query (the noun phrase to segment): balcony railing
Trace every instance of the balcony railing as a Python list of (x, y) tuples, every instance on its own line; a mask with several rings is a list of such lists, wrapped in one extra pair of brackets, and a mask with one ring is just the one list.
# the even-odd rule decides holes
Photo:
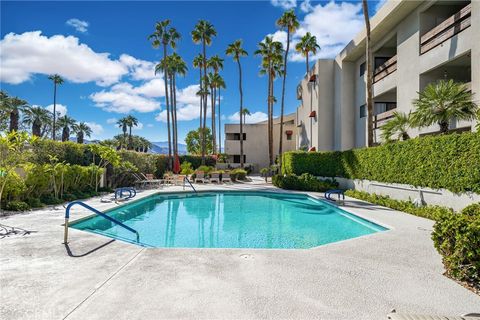
[(396, 109), (394, 109), (375, 115), (374, 118), (374, 129), (378, 129), (380, 128), (388, 122), (394, 115), (394, 111), (395, 113)]
[(431, 50), (442, 43), (451, 38), (462, 31), (470, 27), (471, 23), (471, 3), (463, 8), (458, 12), (447, 19), (423, 35), (420, 40), (420, 53), (423, 54)]
[(397, 56), (395, 55), (379, 67), (375, 69), (373, 82), (375, 83), (386, 77), (397, 70)]

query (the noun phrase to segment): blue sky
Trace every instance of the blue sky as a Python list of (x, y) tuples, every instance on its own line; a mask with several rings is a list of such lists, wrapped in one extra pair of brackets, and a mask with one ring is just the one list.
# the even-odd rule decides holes
[[(66, 112), (77, 120), (88, 122), (94, 130), (93, 138), (106, 139), (120, 132), (113, 122), (127, 114), (134, 114), (142, 124), (135, 132), (153, 141), (166, 141), (166, 131), (162, 77), (153, 75), (153, 67), (161, 57), (161, 51), (153, 49), (146, 37), (153, 32), (155, 22), (168, 18), (181, 34), (182, 38), (176, 51), (187, 61), (189, 68), (187, 76), (177, 80), (179, 108), (179, 137), (182, 141), (188, 131), (198, 127), (198, 99), (195, 95), (199, 72), (191, 66), (192, 58), (199, 53), (201, 47), (192, 42), (190, 33), (199, 18), (209, 20), (216, 28), (218, 35), (207, 49), (207, 55), (217, 54), (224, 56), (226, 45), (241, 37), (250, 56), (242, 60), (244, 76), (244, 105), (253, 113), (248, 122), (265, 120), (267, 79), (258, 75), (260, 58), (253, 55), (259, 41), (269, 34), (286, 43), (285, 33), (276, 29), (275, 22), (286, 8), (294, 8), (302, 24), (292, 42), (308, 31), (316, 35), (322, 48), (316, 57), (332, 57), (364, 26), (360, 1), (317, 1), (273, 0), (268, 1), (204, 1), (92, 2), (41, 2), (1, 1), (0, 79), (1, 89), (12, 95), (24, 98), (31, 104), (50, 108), (53, 101), (53, 89), (47, 74), (58, 73), (67, 81), (59, 88), (57, 101)], [(237, 65), (229, 57), (225, 57), (225, 67), (222, 73), (228, 87), (222, 94), (222, 122), (237, 122), (239, 105)], [(289, 58), (286, 99), (286, 113), (294, 112), (298, 104), (295, 98), (295, 88), (305, 71), (305, 59), (294, 52)], [(369, 7), (372, 16), (383, 1), (372, 1)], [(280, 101), (281, 81), (275, 81), (276, 98)], [(275, 115), (279, 115), (280, 103), (275, 104)]]

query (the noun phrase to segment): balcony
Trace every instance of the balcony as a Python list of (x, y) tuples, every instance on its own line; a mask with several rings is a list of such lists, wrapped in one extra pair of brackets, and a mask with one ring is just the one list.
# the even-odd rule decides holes
[(469, 27), (470, 27), (471, 23), (471, 5), (470, 3), (458, 12), (451, 16), (441, 23), (423, 35), (420, 40), (420, 54), (423, 54), (431, 50)]
[(394, 111), (395, 113), (396, 109), (393, 109), (376, 115), (375, 114), (373, 123), (374, 125), (374, 129), (378, 129), (380, 128), (388, 122), (394, 115)]
[(377, 68), (375, 69), (374, 73), (373, 82), (375, 83), (386, 77), (397, 70), (397, 56), (395, 55), (383, 64)]

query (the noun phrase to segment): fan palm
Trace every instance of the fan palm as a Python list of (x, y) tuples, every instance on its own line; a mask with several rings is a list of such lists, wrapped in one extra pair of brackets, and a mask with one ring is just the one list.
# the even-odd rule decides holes
[(218, 128), (219, 126), (218, 133), (218, 142), (219, 146), (218, 150), (221, 154), (222, 151), (221, 140), (221, 108), (220, 101), (221, 103), (221, 98), (220, 93), (221, 95), (221, 89), (225, 89), (226, 85), (224, 80), (219, 74), (218, 77), (216, 81), (216, 87), (218, 90)]
[(1, 98), (1, 108), (2, 118), (9, 119), (9, 132), (18, 131), (19, 128), (20, 112), (25, 110), (29, 107), (26, 101), (18, 98), (19, 97), (9, 97), (6, 93), (2, 91)]
[(466, 87), (463, 83), (459, 83), (452, 80), (441, 80), (436, 83), (429, 84), (423, 91), (419, 93), (419, 98), (414, 100), (413, 104), (416, 108), (412, 115), (412, 125), (419, 127), (425, 127), (437, 123), (440, 128), (442, 134), (449, 132), (449, 124), (452, 119), (461, 120), (471, 120), (475, 118), (478, 108), (473, 99), (473, 95)]
[(250, 116), (251, 114), (251, 112), (246, 108), (244, 108), (242, 114), (243, 118), (243, 122), (245, 125), (246, 121), (246, 117), (247, 115)]
[(128, 144), (128, 148), (130, 151), (133, 147), (132, 140), (132, 128), (138, 126), (138, 119), (135, 117), (131, 115), (128, 115), (126, 118), (126, 122), (129, 129)]
[(311, 35), (311, 33), (307, 32), (300, 40), (296, 45), (295, 47), (296, 51), (300, 53), (305, 57), (306, 57), (306, 71), (308, 75), (309, 69), (309, 53), (316, 54), (320, 47), (317, 43), (316, 38), (315, 36)]
[(185, 76), (187, 72), (188, 68), (186, 63), (181, 56), (175, 53), (171, 55), (169, 60), (171, 75), (171, 86), (173, 94), (172, 95), (172, 121), (173, 125), (174, 154), (178, 154), (178, 126), (177, 115), (176, 92), (176, 75)]
[(294, 9), (287, 11), (277, 20), (276, 24), (281, 30), (286, 29), (287, 33), (287, 40), (286, 49), (284, 55), (282, 89), (281, 105), (280, 124), (279, 150), (279, 165), (281, 168), (281, 163), (283, 148), (283, 123), (284, 111), (285, 93), (287, 70), (287, 59), (289, 51), (290, 42), (290, 38), (291, 34), (295, 32), (299, 26), (299, 23), (295, 14)]
[(92, 129), (88, 126), (88, 124), (84, 122), (79, 122), (81, 123), (78, 123), (73, 126), (73, 130), (76, 134), (77, 139), (77, 143), (82, 144), (84, 143), (84, 138), (85, 136), (90, 137), (92, 133)]
[[(193, 63), (193, 67), (199, 69), (199, 78), (200, 92), (203, 92), (203, 85), (202, 81), (203, 77), (203, 55), (199, 54), (194, 58)], [(200, 122), (199, 127), (202, 127), (203, 98), (204, 97), (200, 95), (200, 118), (199, 116)]]
[(4, 90), (0, 91), (0, 131), (5, 131), (8, 129), (9, 123), (8, 125), (9, 118), (9, 114), (7, 111), (7, 107), (9, 102), (9, 98), (7, 93)]
[[(207, 65), (206, 50), (206, 45), (211, 45), (212, 39), (214, 37), (218, 34), (215, 29), (211, 23), (205, 20), (199, 20), (191, 34), (193, 42), (197, 44), (201, 43), (202, 47), (203, 63), (202, 62), (204, 80), (206, 80), (207, 71), (206, 70)], [(203, 135), (202, 140), (202, 165), (206, 164), (205, 163), (206, 141), (205, 131), (206, 130), (202, 130)], [(205, 95), (203, 98), (203, 122), (202, 127), (205, 129), (206, 127), (207, 96)], [(206, 87), (206, 85), (203, 86)]]
[(387, 142), (391, 141), (393, 136), (397, 140), (408, 140), (410, 137), (408, 133), (409, 128), (411, 123), (411, 113), (407, 114), (403, 113), (395, 112), (394, 111), (393, 118), (389, 120), (386, 124), (381, 127), (381, 136), (383, 141)]
[(52, 134), (52, 139), (55, 140), (56, 138), (56, 100), (57, 90), (57, 86), (62, 85), (64, 82), (63, 78), (61, 78), (61, 76), (57, 74), (53, 74), (48, 77), (49, 80), (53, 81), (54, 87), (54, 95), (53, 114)]
[(46, 124), (51, 121), (51, 113), (47, 110), (39, 106), (34, 106), (24, 110), (23, 117), (23, 124), (31, 127), (32, 135), (39, 137), (43, 136), (42, 135), (42, 127)]
[(217, 55), (213, 55), (207, 62), (207, 66), (213, 70), (213, 73), (210, 80), (210, 84), (212, 92), (211, 98), (212, 122), (212, 140), (213, 150), (214, 154), (217, 150), (216, 139), (216, 103), (217, 93), (219, 74), (219, 70), (223, 68), (224, 59)]
[(240, 60), (241, 57), (249, 56), (248, 55), (247, 51), (243, 49), (242, 45), (242, 41), (243, 40), (239, 39), (228, 45), (228, 46), (225, 52), (227, 56), (232, 56), (233, 60), (237, 62), (239, 74), (239, 82), (240, 104), (240, 113), (239, 111), (240, 119), (240, 165), (242, 169), (244, 167), (243, 138), (243, 122), (241, 116), (243, 112), (243, 101), (242, 78), (242, 70)]
[(120, 144), (120, 148), (124, 148), (126, 140), (128, 127), (128, 121), (126, 117), (123, 117), (117, 121), (117, 126), (122, 129), (123, 135), (123, 140), (119, 140), (120, 142), (124, 142)]
[(70, 130), (73, 128), (76, 123), (76, 121), (72, 118), (66, 115), (63, 116), (58, 118), (58, 122), (57, 123), (60, 129), (61, 127), (62, 129), (62, 136), (61, 138), (62, 142), (69, 141), (70, 134)]

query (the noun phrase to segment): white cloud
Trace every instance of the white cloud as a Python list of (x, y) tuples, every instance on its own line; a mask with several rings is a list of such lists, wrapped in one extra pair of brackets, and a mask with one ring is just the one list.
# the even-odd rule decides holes
[[(191, 85), (181, 89), (177, 89), (177, 121), (188, 121), (198, 119), (200, 114), (200, 97), (196, 95), (199, 89), (199, 85)], [(164, 110), (158, 114), (155, 119), (158, 121), (167, 122), (167, 112), (168, 111)], [(207, 111), (207, 117), (208, 119), (211, 115), (210, 105)]]
[(97, 139), (95, 138), (99, 138), (99, 136), (103, 134), (104, 130), (103, 126), (94, 122), (86, 122), (87, 125), (91, 128), (92, 132), (92, 138)]
[(118, 120), (117, 118), (110, 118), (106, 120), (106, 123), (109, 124), (116, 124)]
[[(57, 102), (55, 110), (58, 116), (58, 113), (61, 117), (62, 116), (66, 115), (68, 110), (66, 105), (58, 104)], [(45, 108), (52, 113), (53, 113), (53, 109), (54, 105), (52, 104), (49, 105)]]
[(72, 27), (76, 29), (76, 31), (83, 33), (87, 32), (88, 30), (89, 23), (86, 21), (80, 20), (76, 18), (73, 18), (66, 21), (66, 23), (67, 25)]
[[(165, 84), (163, 80), (163, 78), (155, 78), (144, 83), (140, 86), (134, 89), (135, 92), (144, 96), (152, 98), (159, 97), (163, 97), (165, 94)], [(178, 96), (177, 99), (178, 101)]]
[(305, 12), (309, 12), (313, 10), (313, 6), (311, 5), (311, 1), (309, 0), (305, 0), (301, 3), (300, 7), (301, 11)]
[[(267, 120), (268, 119), (268, 115), (266, 113), (258, 111), (246, 116), (245, 119), (245, 123), (255, 123)], [(228, 115), (228, 120), (232, 122), (239, 122), (239, 112), (237, 112), (233, 114), (229, 116)]]
[(280, 7), (284, 9), (284, 10), (288, 10), (296, 7), (297, 5), (297, 1), (295, 0), (270, 0), (271, 4), (276, 7)]
[(132, 131), (139, 131), (143, 129), (144, 127), (143, 123), (139, 122), (138, 122), (137, 126), (132, 127)]
[(85, 44), (80, 43), (78, 38), (71, 36), (56, 35), (49, 37), (42, 35), (42, 31), (34, 31), (21, 34), (9, 33), (0, 41), (0, 60), (2, 64), (0, 76), (0, 81), (12, 84), (18, 84), (30, 80), (33, 74), (47, 75), (57, 73), (67, 80), (76, 83), (96, 82), (99, 86), (107, 86), (117, 82), (124, 75), (129, 71), (125, 65), (118, 61), (109, 59), (109, 53), (97, 53)]
[(155, 70), (155, 63), (148, 61), (137, 59), (127, 54), (122, 54), (118, 60), (129, 69), (131, 78), (134, 80), (150, 80), (156, 77), (154, 72)]

